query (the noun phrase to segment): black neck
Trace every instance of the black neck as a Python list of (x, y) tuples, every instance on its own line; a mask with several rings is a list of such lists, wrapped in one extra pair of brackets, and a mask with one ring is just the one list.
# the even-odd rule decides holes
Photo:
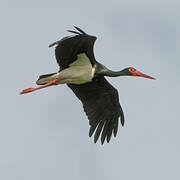
[(132, 75), (128, 72), (130, 71), (127, 71), (127, 68), (120, 71), (112, 71), (107, 68), (103, 65), (99, 63), (96, 63), (95, 68), (95, 74), (98, 75), (103, 76), (116, 77), (121, 76), (125, 76)]
[(127, 74), (123, 71), (125, 70), (119, 71), (114, 71), (108, 70), (105, 72), (104, 73), (105, 76), (114, 77), (123, 76), (127, 76)]

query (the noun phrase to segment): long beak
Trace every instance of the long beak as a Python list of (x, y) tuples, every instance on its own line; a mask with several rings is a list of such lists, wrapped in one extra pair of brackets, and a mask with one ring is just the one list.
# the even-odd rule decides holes
[(133, 76), (138, 76), (150, 79), (156, 80), (156, 78), (149, 76), (140, 72), (136, 70), (133, 74)]

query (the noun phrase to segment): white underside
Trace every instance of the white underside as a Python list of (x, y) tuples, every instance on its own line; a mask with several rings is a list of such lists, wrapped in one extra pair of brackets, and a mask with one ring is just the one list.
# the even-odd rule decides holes
[(62, 79), (65, 78), (64, 80), (61, 80), (56, 83), (59, 84), (69, 83), (74, 84), (83, 84), (89, 82), (91, 82), (95, 72), (95, 67), (92, 67), (92, 65), (89, 59), (85, 53), (81, 53), (83, 54), (79, 54), (77, 60), (70, 64), (69, 68), (67, 68), (51, 76), (38, 80), (37, 83), (38, 85), (50, 82), (52, 80), (62, 78)]

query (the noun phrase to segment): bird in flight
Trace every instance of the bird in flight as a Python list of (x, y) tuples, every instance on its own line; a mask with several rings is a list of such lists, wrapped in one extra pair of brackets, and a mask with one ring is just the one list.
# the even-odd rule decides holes
[(74, 26), (77, 31), (68, 30), (75, 35), (66, 37), (49, 45), (49, 47), (55, 46), (55, 54), (57, 62), (61, 69), (58, 72), (49, 74), (41, 75), (37, 81), (36, 84), (41, 86), (34, 88), (29, 88), (24, 90), (19, 93), (24, 94), (28, 93), (47, 87), (66, 83), (67, 85), (81, 101), (83, 105), (84, 110), (89, 120), (90, 129), (89, 134), (90, 138), (94, 133), (94, 142), (96, 143), (99, 137), (101, 138), (101, 143), (103, 144), (105, 140), (109, 143), (109, 142), (113, 133), (115, 138), (118, 130), (119, 119), (120, 119), (121, 125), (124, 126), (124, 114), (119, 101), (118, 91), (106, 80), (104, 76), (114, 77), (123, 76), (135, 76), (142, 77), (150, 79), (156, 79), (152, 77), (142, 73), (132, 67), (126, 68), (120, 71), (113, 71), (96, 61), (93, 50), (95, 42), (97, 38), (93, 36), (86, 33), (78, 27)]

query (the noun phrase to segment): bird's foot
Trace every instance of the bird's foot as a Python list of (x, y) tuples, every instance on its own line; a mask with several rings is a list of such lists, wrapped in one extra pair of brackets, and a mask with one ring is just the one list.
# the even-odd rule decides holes
[(24, 94), (32, 92), (36, 90), (36, 88), (29, 88), (22, 90), (20, 93), (20, 94)]
[(20, 94), (24, 94), (32, 92), (36, 90), (40, 89), (54, 85), (57, 85), (57, 81), (63, 80), (66, 78), (57, 78), (59, 79), (55, 79), (51, 81), (50, 82), (36, 88), (30, 88), (24, 89), (24, 90), (20, 92)]

